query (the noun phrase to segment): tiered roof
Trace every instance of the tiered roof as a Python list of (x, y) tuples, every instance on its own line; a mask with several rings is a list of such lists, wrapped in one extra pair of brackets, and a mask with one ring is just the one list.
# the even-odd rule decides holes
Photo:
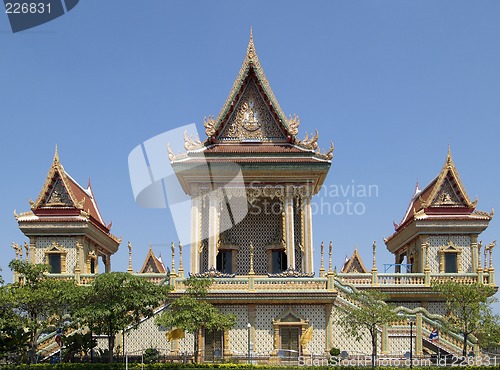
[(359, 254), (357, 247), (355, 247), (352, 256), (349, 258), (346, 257), (346, 260), (343, 265), (341, 271), (341, 273), (365, 273), (369, 272), (364, 265), (364, 264), (360, 255)]
[[(297, 137), (300, 120), (296, 115), (287, 117), (282, 110), (273, 92), (257, 56), (253, 36), (251, 31), (245, 58), (231, 90), (217, 118), (205, 117), (204, 124), (207, 137), (203, 142), (198, 138), (184, 137), (186, 153), (176, 155), (169, 148), (169, 157), (177, 173), (188, 170), (190, 164), (203, 163), (218, 163), (231, 162), (241, 165), (245, 176), (259, 164), (259, 168), (276, 169), (281, 165), (281, 173), (288, 172), (282, 168), (289, 168), (306, 173), (314, 174), (314, 179), (307, 180), (315, 184), (314, 188), (318, 191), (325, 178), (329, 168), (333, 154), (333, 143), (327, 152), (318, 149), (318, 133), (307, 135), (302, 141)], [(276, 178), (273, 173), (266, 178)], [(180, 179), (184, 187), (186, 182)]]
[(453, 161), (451, 151), (449, 148), (445, 163), (439, 175), (430, 182), (425, 188), (420, 189), (417, 183), (413, 196), (402, 220), (399, 224), (394, 223), (395, 229), (395, 233), (385, 240), (389, 242), (415, 222), (420, 221), (453, 220), (458, 222), (463, 221), (490, 221), (494, 212), (488, 213), (476, 210), (477, 200), (471, 201), (462, 183), (458, 172)]
[(166, 269), (161, 258), (161, 255), (157, 258), (153, 251), (152, 246), (150, 246), (146, 257), (143, 265), (140, 271), (140, 273), (166, 273)]
[(67, 173), (60, 162), (57, 147), (56, 148), (53, 161), (45, 182), (36, 201), (30, 201), (31, 211), (22, 213), (19, 215), (15, 214), (16, 219), (20, 225), (26, 223), (55, 223), (59, 224), (66, 223), (84, 223), (93, 225), (103, 235), (108, 239), (107, 248), (111, 253), (117, 250), (120, 240), (110, 232), (112, 223), (106, 224), (103, 219), (100, 212), (93, 193), (92, 187), (89, 180), (87, 188), (83, 187)]

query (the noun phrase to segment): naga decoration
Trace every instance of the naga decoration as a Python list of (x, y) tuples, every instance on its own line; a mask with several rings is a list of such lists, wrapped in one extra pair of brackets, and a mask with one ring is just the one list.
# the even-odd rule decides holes
[(333, 159), (334, 144), (332, 141), (330, 147), (328, 151), (323, 151), (322, 153), (319, 149), (316, 153), (316, 156), (322, 159), (329, 160)]
[(198, 134), (196, 134), (194, 140), (192, 136), (188, 137), (187, 135), (187, 131), (185, 131), (184, 134), (184, 148), (189, 151), (190, 150), (195, 150), (200, 148), (204, 145), (203, 144), (200, 140)]
[(204, 117), (204, 128), (205, 126), (207, 136), (210, 137), (214, 135), (215, 133), (215, 127), (216, 121), (214, 120), (214, 116), (212, 115), (213, 116)]
[(190, 272), (190, 276), (196, 277), (199, 278), (234, 278), (237, 274), (233, 274), (223, 273), (217, 270), (213, 267), (202, 273), (197, 273), (191, 274)]
[(317, 141), (319, 137), (318, 131), (316, 130), (314, 135), (311, 135), (311, 138), (307, 132), (303, 140), (299, 141), (298, 143), (301, 147), (315, 151), (318, 147)]
[(273, 273), (268, 273), (268, 277), (273, 278), (303, 278), (305, 277), (310, 278), (314, 277), (315, 273), (314, 272), (310, 273), (301, 272), (296, 270), (293, 268), (288, 268), (288, 269), (279, 273), (271, 274)]
[(288, 123), (289, 133), (294, 136), (298, 133), (298, 128), (300, 124), (300, 118), (295, 114), (294, 113), (293, 118), (290, 114), (288, 121)]

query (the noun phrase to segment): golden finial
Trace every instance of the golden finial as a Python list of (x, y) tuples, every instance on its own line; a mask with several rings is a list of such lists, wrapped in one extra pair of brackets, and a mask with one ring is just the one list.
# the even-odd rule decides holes
[(256, 57), (255, 44), (254, 46), (253, 32), (251, 27), (250, 30), (250, 37), (247, 49), (247, 58), (250, 60), (254, 59)]
[(55, 149), (54, 158), (53, 160), (54, 164), (59, 163), (58, 145), (56, 143)]
[(320, 248), (321, 252), (321, 256), (320, 271), (320, 277), (324, 277), (325, 272), (324, 263), (324, 244), (322, 240)]
[(129, 260), (127, 272), (132, 273), (133, 273), (132, 260), (132, 245), (130, 241), (128, 241), (128, 245), (129, 255)]
[(492, 270), (493, 270), (493, 259), (492, 255), (493, 253), (493, 249), (496, 245), (496, 240), (493, 241), (493, 242), (488, 245), (489, 253), (489, 269)]
[(184, 277), (183, 261), (182, 254), (182, 245), (180, 241), (179, 242), (178, 246), (179, 248), (179, 277)]
[(172, 259), (172, 264), (171, 273), (173, 274), (177, 273), (175, 271), (175, 247), (174, 242), (171, 242)]
[(452, 164), (453, 160), (452, 157), (450, 143), (448, 146), (447, 158), (446, 163), (447, 161), (448, 168), (450, 168)]
[(329, 270), (327, 271), (332, 272), (332, 250), (333, 246), (332, 241), (330, 241), (329, 248)]
[(249, 275), (253, 275), (255, 274), (254, 269), (254, 247), (252, 242), (250, 242), (249, 253), (250, 251), (250, 268)]

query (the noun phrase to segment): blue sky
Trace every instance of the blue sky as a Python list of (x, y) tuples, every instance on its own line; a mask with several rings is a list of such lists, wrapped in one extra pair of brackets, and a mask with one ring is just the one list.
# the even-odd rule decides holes
[[(65, 169), (84, 186), (90, 177), (105, 222), (113, 221), (112, 232), (125, 240), (112, 262), (113, 270), (126, 270), (128, 253), (126, 243), (129, 239), (134, 246), (134, 270), (140, 270), (150, 243), (157, 254), (169, 257), (169, 242), (177, 240), (168, 209), (142, 209), (134, 203), (126, 159), (133, 148), (157, 134), (194, 122), (202, 133), (203, 116), (219, 113), (245, 55), (251, 25), (259, 58), (284, 113), (300, 115), (300, 137), (318, 128), (320, 146), (327, 148), (331, 139), (335, 142), (335, 154), (326, 184), (345, 187), (350, 185), (377, 186), (378, 192), (369, 197), (326, 197), (329, 203), (363, 203), (364, 214), (315, 214), (314, 239), (317, 260), (321, 241), (334, 241), (334, 265), (340, 266), (356, 244), (367, 266), (371, 265), (371, 242), (377, 240), (379, 271), (394, 259), (385, 249), (383, 238), (393, 233), (393, 221), (400, 222), (418, 180), (423, 187), (440, 172), (450, 143), (455, 163), (471, 198), (479, 197), (478, 210), (500, 209), (498, 158), (500, 107), (500, 2), (490, 1), (474, 2), (458, 1), (269, 1), (240, 2), (83, 0), (65, 16), (33, 29), (13, 34), (5, 14), (0, 15), (0, 122), (2, 129), (0, 140), (2, 178), (0, 204), (0, 264), (4, 278), (11, 279), (7, 264), (15, 256), (9, 244), (25, 240), (12, 214), (29, 210), (28, 199), (37, 197), (50, 167), (56, 143)], [(498, 221), (494, 218), (489, 229), (481, 237), (485, 243), (500, 237)], [(497, 250), (493, 255), (498, 272), (500, 265)]]

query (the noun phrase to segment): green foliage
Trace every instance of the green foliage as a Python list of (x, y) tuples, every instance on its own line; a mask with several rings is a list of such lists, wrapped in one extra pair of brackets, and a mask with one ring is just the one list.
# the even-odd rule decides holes
[(108, 346), (110, 361), (112, 363), (113, 356), (115, 335), (120, 331), (132, 325), (138, 324), (142, 318), (152, 316), (154, 309), (164, 302), (168, 290), (168, 286), (160, 286), (142, 278), (123, 272), (112, 272), (98, 275), (91, 285), (84, 290), (84, 297), (86, 305), (79, 310), (78, 316), (94, 333), (108, 335)]
[(332, 347), (329, 352), (331, 356), (339, 356), (341, 351), (340, 350), (339, 348)]
[(198, 278), (192, 276), (185, 280), (186, 290), (182, 296), (173, 300), (169, 305), (168, 309), (156, 320), (157, 324), (172, 328), (179, 328), (194, 334), (194, 348), (195, 362), (198, 362), (198, 337), (197, 333), (203, 328), (211, 331), (216, 330), (227, 330), (234, 326), (236, 319), (235, 315), (224, 314), (211, 304), (203, 300), (214, 280), (206, 278)]
[(358, 341), (362, 340), (363, 336), (368, 333), (371, 337), (372, 351), (372, 367), (374, 367), (377, 354), (377, 344), (378, 328), (385, 324), (398, 320), (398, 316), (393, 307), (383, 301), (388, 297), (381, 292), (366, 290), (363, 291), (353, 288), (352, 293), (350, 295), (353, 302), (356, 302), (357, 306), (352, 305), (338, 306), (339, 314), (338, 324), (345, 329), (348, 334)]
[(22, 350), (25, 338), (20, 332), (21, 328), (29, 334), (29, 362), (34, 363), (38, 346), (37, 342), (40, 334), (44, 330), (50, 329), (54, 330), (59, 327), (63, 327), (69, 320), (79, 301), (78, 287), (74, 281), (58, 280), (46, 277), (47, 265), (33, 264), (18, 260), (14, 260), (8, 265), (21, 277), (19, 282), (5, 286), (2, 292), (4, 309), (12, 320), (11, 327), (17, 335), (13, 338), (12, 333), (5, 335), (12, 339), (17, 338), (10, 344), (17, 346), (16, 350)]
[(498, 331), (498, 317), (493, 316), (490, 304), (495, 301), (491, 296), (497, 291), (493, 287), (486, 285), (477, 283), (473, 284), (463, 284), (452, 281), (448, 281), (443, 283), (437, 283), (433, 285), (433, 290), (441, 294), (446, 300), (446, 305), (451, 314), (448, 319), (446, 325), (446, 329), (456, 332), (461, 333), (463, 337), (463, 356), (467, 356), (467, 339), (469, 335), (476, 335), (484, 339), (487, 338), (487, 331), (494, 329)]
[(145, 350), (143, 356), (143, 362), (146, 363), (152, 363), (157, 361), (160, 355), (159, 351), (155, 348), (149, 348)]
[(76, 359), (82, 359), (82, 357), (88, 357), (91, 349), (96, 347), (97, 343), (96, 339), (92, 339), (91, 332), (84, 333), (75, 333), (72, 335), (63, 337), (64, 348), (63, 353), (63, 362), (68, 362), (73, 361)]

